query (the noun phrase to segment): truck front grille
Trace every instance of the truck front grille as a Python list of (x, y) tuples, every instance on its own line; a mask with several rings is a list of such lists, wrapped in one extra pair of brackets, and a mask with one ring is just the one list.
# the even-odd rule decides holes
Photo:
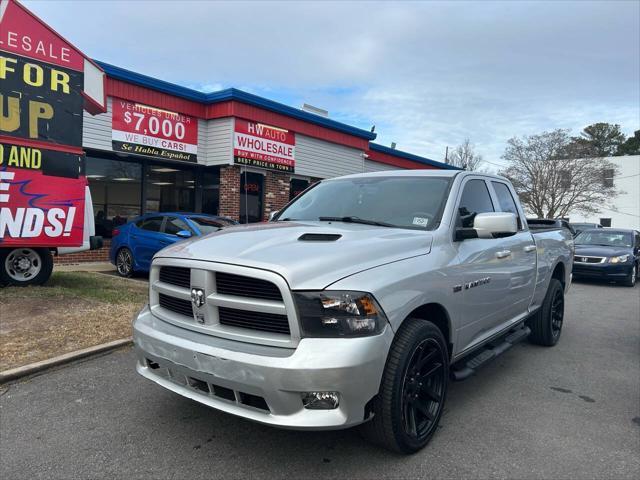
[(153, 265), (150, 274), (150, 308), (156, 317), (180, 327), (212, 335), (239, 341), (267, 345), (287, 347), (295, 346), (299, 340), (299, 329), (291, 292), (285, 280), (276, 273), (247, 267), (183, 259), (178, 266), (175, 260), (158, 259)]
[(282, 301), (282, 295), (277, 286), (270, 282), (265, 280), (221, 272), (216, 272), (216, 289), (218, 293), (227, 295), (242, 296), (261, 299)]
[(163, 294), (159, 294), (159, 305), (164, 308), (178, 314), (186, 316), (192, 318), (193, 316), (192, 306), (190, 301), (185, 300), (177, 298), (167, 295)]
[(275, 333), (290, 334), (289, 322), (286, 315), (280, 315), (261, 312), (254, 312), (223, 307), (219, 307), (219, 313), (220, 323), (223, 325)]
[(160, 268), (160, 272), (159, 277), (160, 281), (174, 285), (186, 288), (190, 288), (190, 269), (188, 268), (169, 266), (164, 266)]

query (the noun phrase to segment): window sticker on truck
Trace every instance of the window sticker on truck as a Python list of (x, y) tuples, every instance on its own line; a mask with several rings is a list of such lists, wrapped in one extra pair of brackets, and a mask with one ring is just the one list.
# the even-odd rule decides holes
[(425, 227), (428, 225), (428, 219), (423, 217), (414, 217), (412, 223), (415, 225)]

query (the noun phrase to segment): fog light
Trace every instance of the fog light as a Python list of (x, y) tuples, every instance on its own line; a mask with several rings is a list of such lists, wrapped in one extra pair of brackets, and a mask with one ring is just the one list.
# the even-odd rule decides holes
[(305, 392), (301, 394), (304, 408), (309, 409), (334, 409), (338, 407), (339, 403), (339, 396), (338, 392)]

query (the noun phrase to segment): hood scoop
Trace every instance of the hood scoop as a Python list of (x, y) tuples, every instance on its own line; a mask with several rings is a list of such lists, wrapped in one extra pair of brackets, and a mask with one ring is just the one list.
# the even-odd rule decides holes
[(298, 239), (299, 241), (318, 242), (331, 242), (336, 241), (341, 238), (342, 235), (338, 234), (332, 234), (310, 233), (306, 233), (301, 235)]

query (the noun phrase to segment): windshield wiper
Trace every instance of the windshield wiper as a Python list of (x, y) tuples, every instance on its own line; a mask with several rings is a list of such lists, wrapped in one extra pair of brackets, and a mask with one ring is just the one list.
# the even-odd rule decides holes
[(398, 228), (398, 226), (388, 223), (371, 220), (363, 219), (359, 217), (355, 216), (332, 217), (328, 216), (323, 216), (318, 218), (319, 221), (333, 221), (349, 223), (353, 223), (378, 226), (387, 227)]

